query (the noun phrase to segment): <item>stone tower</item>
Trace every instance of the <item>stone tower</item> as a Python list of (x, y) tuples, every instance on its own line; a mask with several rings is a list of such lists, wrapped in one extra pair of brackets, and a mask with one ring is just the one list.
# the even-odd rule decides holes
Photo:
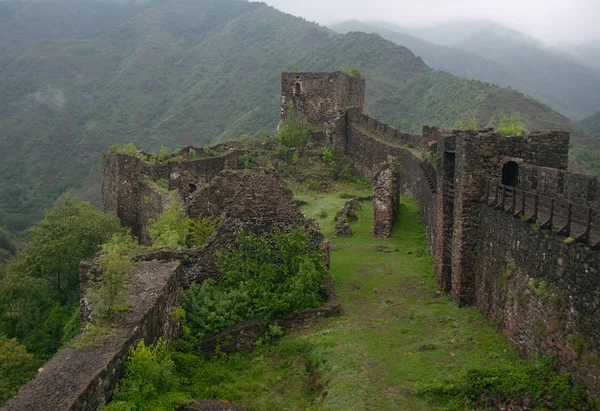
[(328, 73), (308, 73), (286, 72), (282, 73), (281, 84), (281, 121), (285, 119), (288, 102), (293, 102), (296, 111), (314, 127), (325, 127), (334, 123), (337, 118), (348, 108), (359, 108), (362, 113), (364, 105), (365, 87), (365, 79), (349, 75), (342, 72), (337, 71)]

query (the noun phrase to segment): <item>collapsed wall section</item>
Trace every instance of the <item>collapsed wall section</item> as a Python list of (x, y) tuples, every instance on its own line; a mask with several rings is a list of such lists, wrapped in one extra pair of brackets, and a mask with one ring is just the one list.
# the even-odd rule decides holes
[[(172, 161), (162, 164), (150, 164), (136, 157), (123, 154), (105, 153), (102, 160), (102, 191), (103, 211), (116, 213), (122, 225), (131, 229), (133, 235), (139, 238), (142, 244), (148, 244), (150, 240), (147, 230), (148, 222), (161, 213), (168, 197), (164, 195), (167, 190), (177, 190), (185, 203), (192, 193), (208, 183), (224, 169), (236, 169), (242, 151), (236, 150), (231, 150), (223, 155), (196, 160), (180, 161)], [(165, 184), (162, 195), (157, 182)]]

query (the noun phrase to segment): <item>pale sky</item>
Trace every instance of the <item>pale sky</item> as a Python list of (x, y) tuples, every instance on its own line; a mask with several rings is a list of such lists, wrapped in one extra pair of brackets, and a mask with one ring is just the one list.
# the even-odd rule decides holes
[(282, 11), (314, 21), (323, 25), (353, 19), (364, 21), (378, 21), (385, 20), (401, 25), (421, 25), (459, 19), (486, 18), (531, 35), (551, 45), (586, 42), (593, 39), (600, 42), (600, 0), (409, 0), (261, 0)]

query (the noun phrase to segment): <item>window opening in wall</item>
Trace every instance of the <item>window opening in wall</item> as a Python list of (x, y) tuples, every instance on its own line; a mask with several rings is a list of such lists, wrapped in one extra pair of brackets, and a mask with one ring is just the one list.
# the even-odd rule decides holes
[(518, 165), (515, 161), (510, 161), (505, 163), (503, 167), (502, 180), (502, 184), (509, 186), (516, 187), (518, 183)]
[(301, 90), (301, 85), (298, 81), (295, 85), (295, 94), (300, 94)]

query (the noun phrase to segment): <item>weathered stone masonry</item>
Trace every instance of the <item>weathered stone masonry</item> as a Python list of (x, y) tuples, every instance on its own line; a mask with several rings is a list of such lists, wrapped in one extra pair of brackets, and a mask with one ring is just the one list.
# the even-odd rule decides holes
[[(348, 107), (343, 113), (331, 112), (328, 118), (318, 118), (318, 124), (332, 124), (329, 134), (337, 155), (346, 155), (357, 172), (363, 177), (376, 180), (384, 162), (391, 158), (400, 165), (398, 183), (402, 190), (418, 199), (434, 262), (434, 269), (438, 283), (459, 305), (475, 305), (497, 326), (503, 330), (513, 345), (525, 356), (556, 355), (576, 381), (582, 383), (595, 395), (600, 395), (598, 372), (600, 353), (600, 252), (594, 247), (600, 239), (600, 178), (567, 172), (569, 133), (554, 131), (533, 133), (527, 136), (507, 137), (490, 130), (444, 130), (424, 125), (421, 137), (407, 134), (362, 113), (362, 107)], [(310, 87), (300, 88), (310, 100)], [(422, 159), (428, 151), (429, 162)]]

